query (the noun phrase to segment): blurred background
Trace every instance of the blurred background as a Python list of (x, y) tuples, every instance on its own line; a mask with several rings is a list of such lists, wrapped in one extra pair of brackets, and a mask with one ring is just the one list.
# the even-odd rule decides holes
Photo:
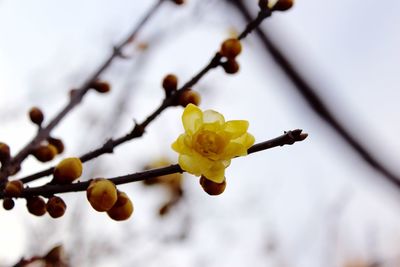
[[(310, 135), (306, 141), (265, 151), (234, 160), (226, 172), (227, 189), (221, 196), (212, 197), (203, 192), (196, 177), (185, 174), (176, 191), (174, 186), (162, 184), (151, 186), (136, 182), (121, 186), (135, 204), (134, 216), (126, 222), (116, 222), (90, 208), (84, 193), (65, 193), (64, 199), (68, 206), (65, 216), (55, 221), (48, 216), (36, 217), (27, 213), (24, 200), (18, 200), (13, 211), (0, 210), (0, 266), (10, 266), (24, 258), (45, 254), (56, 245), (63, 244), (70, 266), (110, 266), (221, 267), (225, 266), (334, 267), (400, 266), (400, 188), (364, 160), (312, 107), (278, 64), (258, 34), (254, 33), (243, 41), (243, 52), (239, 57), (240, 73), (229, 76), (220, 68), (209, 73), (193, 88), (202, 95), (201, 109), (216, 109), (228, 119), (244, 119), (250, 122), (249, 130), (259, 142), (281, 135), (286, 130), (301, 128)], [(261, 29), (307, 82), (345, 129), (390, 172), (400, 176), (398, 160), (400, 156), (399, 82), (400, 44), (400, 2), (395, 0), (380, 2), (367, 0), (339, 1), (298, 0), (288, 12), (277, 12), (263, 22)], [(112, 51), (112, 47), (127, 34), (156, 1), (100, 0), (20, 1), (0, 0), (0, 141), (8, 143), (14, 153), (22, 148), (36, 133), (36, 127), (29, 122), (27, 112), (33, 106), (41, 107), (48, 121), (67, 103), (69, 90), (80, 86)], [(175, 73), (182, 84), (199, 71), (219, 48), (222, 41), (242, 31), (247, 23), (237, 3), (242, 2), (254, 18), (257, 11), (257, 1), (188, 0), (181, 7), (165, 1), (134, 41), (123, 50), (128, 59), (117, 59), (101, 78), (112, 83), (112, 92), (106, 96), (90, 92), (83, 101), (54, 131), (54, 136), (63, 139), (66, 149), (62, 157), (81, 155), (101, 145), (109, 138), (124, 135), (133, 127), (133, 120), (142, 121), (163, 100), (162, 79), (167, 73)], [(148, 127), (144, 136), (118, 147), (113, 154), (105, 155), (85, 164), (83, 179), (118, 176), (139, 171), (148, 166), (177, 161), (177, 156), (169, 147), (182, 130), (180, 119), (182, 108), (175, 107), (167, 110)], [(60, 158), (44, 166), (31, 157), (22, 166), (21, 177), (55, 164)], [(44, 184), (47, 179), (32, 184)]]

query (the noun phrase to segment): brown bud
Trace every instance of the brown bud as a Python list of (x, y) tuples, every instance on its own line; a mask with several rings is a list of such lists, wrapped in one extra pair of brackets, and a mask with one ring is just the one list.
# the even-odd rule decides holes
[(134, 208), (132, 203), (128, 196), (123, 192), (118, 192), (118, 198), (116, 202), (113, 207), (109, 210), (107, 212), (108, 216), (114, 220), (119, 221), (126, 220), (130, 217), (133, 212)]
[(4, 191), (6, 195), (6, 196), (11, 197), (19, 197), (21, 194), (23, 190), (23, 183), (19, 180), (12, 180), (14, 181), (9, 181), (6, 185)]
[(164, 80), (163, 78), (162, 86), (164, 89), (167, 96), (171, 95), (171, 93), (177, 89), (178, 84), (178, 80), (177, 76), (173, 75), (174, 74), (170, 74), (166, 76), (165, 76)]
[(109, 83), (104, 81), (96, 80), (97, 81), (93, 81), (90, 86), (92, 88), (98, 92), (101, 93), (108, 93), (111, 89), (111, 88)]
[(113, 207), (117, 200), (117, 190), (115, 184), (109, 180), (104, 178), (99, 178), (92, 180), (87, 190), (87, 198), (92, 207), (97, 211), (101, 212), (110, 210)]
[(218, 195), (223, 193), (226, 187), (226, 180), (225, 180), (221, 183), (217, 183), (207, 179), (206, 177), (202, 176), (201, 176), (200, 180), (200, 184), (204, 190), (204, 191), (210, 195)]
[(46, 212), (46, 204), (42, 197), (35, 196), (33, 197), (27, 198), (27, 208), (30, 213), (37, 216), (41, 216), (45, 214)]
[(242, 49), (241, 44), (239, 40), (234, 38), (230, 38), (232, 39), (228, 39), (223, 42), (220, 49), (220, 54), (225, 57), (231, 59), (233, 59), (240, 54)]
[(191, 103), (197, 106), (200, 104), (201, 98), (200, 94), (190, 89), (186, 89), (180, 93), (178, 100), (178, 104), (184, 107)]
[(239, 70), (239, 66), (238, 62), (234, 59), (228, 59), (227, 61), (223, 63), (222, 67), (223, 67), (226, 73), (230, 74), (234, 74), (238, 72)]
[(64, 215), (64, 214), (66, 210), (66, 205), (64, 201), (59, 197), (55, 196), (52, 196), (48, 201), (46, 205), (46, 208), (49, 214), (52, 218), (58, 218)]
[(293, 0), (278, 0), (278, 1), (272, 8), (273, 11), (285, 11), (289, 9), (293, 6), (294, 2)]
[(66, 184), (71, 183), (75, 180), (81, 176), (83, 168), (82, 163), (80, 159), (75, 157), (70, 157), (72, 158), (67, 158), (62, 160), (55, 168), (53, 173), (54, 179), (53, 177), (53, 182), (59, 184)]
[(183, 0), (172, 0), (175, 4), (180, 5), (184, 4), (186, 2)]
[(44, 116), (42, 111), (37, 107), (32, 107), (29, 112), (29, 116), (31, 121), (39, 126), (41, 125), (44, 119)]
[(0, 162), (3, 163), (9, 160), (10, 158), (10, 149), (8, 145), (4, 143), (0, 142)]
[(11, 198), (4, 198), (3, 201), (3, 208), (6, 210), (10, 210), (14, 208), (15, 204), (13, 199)]
[(61, 139), (50, 137), (48, 139), (49, 144), (53, 145), (57, 149), (57, 153), (60, 154), (64, 151), (64, 145)]
[(57, 154), (57, 152), (58, 152), (56, 147), (50, 144), (46, 145), (42, 145), (33, 150), (33, 152), (32, 153), (35, 158), (42, 162), (47, 162), (52, 160)]

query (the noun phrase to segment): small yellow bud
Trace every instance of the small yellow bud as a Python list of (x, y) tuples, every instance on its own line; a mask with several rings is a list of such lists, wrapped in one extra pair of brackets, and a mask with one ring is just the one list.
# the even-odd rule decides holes
[(98, 92), (101, 93), (108, 93), (111, 89), (110, 84), (108, 82), (96, 80), (97, 81), (93, 81), (90, 86), (92, 88)]
[(14, 208), (15, 204), (13, 199), (11, 198), (4, 198), (3, 203), (3, 208), (6, 210), (10, 210)]
[(52, 196), (48, 201), (46, 205), (46, 208), (49, 214), (52, 218), (58, 218), (64, 215), (64, 214), (66, 210), (66, 205), (64, 201), (59, 197), (55, 196)]
[(133, 212), (134, 208), (132, 203), (128, 196), (123, 192), (118, 192), (118, 198), (116, 202), (113, 207), (109, 210), (107, 212), (108, 216), (114, 220), (119, 221), (126, 220), (130, 217)]
[(70, 157), (72, 158), (67, 158), (61, 161), (55, 168), (53, 173), (54, 177), (53, 179), (54, 183), (61, 184), (67, 184), (72, 182), (81, 176), (82, 172), (82, 163), (80, 159), (75, 157)]
[(117, 190), (115, 184), (109, 180), (104, 178), (99, 178), (92, 180), (87, 190), (87, 198), (92, 207), (97, 211), (101, 212), (110, 210), (113, 207), (117, 200)]
[(232, 39), (228, 39), (223, 42), (220, 49), (220, 54), (225, 57), (231, 59), (233, 59), (241, 53), (242, 48), (241, 44), (239, 40), (234, 38), (230, 38)]
[(52, 160), (57, 154), (57, 152), (58, 152), (56, 147), (50, 144), (48, 145), (42, 145), (34, 149), (33, 153), (32, 153), (34, 157), (38, 160), (42, 162), (47, 162)]
[(234, 59), (228, 59), (227, 61), (223, 63), (222, 67), (223, 67), (226, 73), (230, 74), (234, 74), (238, 72), (239, 70), (239, 66), (238, 62)]
[(57, 149), (57, 153), (60, 154), (64, 151), (64, 147), (65, 148), (63, 143), (61, 139), (50, 137), (48, 139), (49, 144), (53, 145)]
[(0, 142), (0, 162), (2, 162), (2, 163), (9, 160), (10, 158), (10, 149), (8, 145), (4, 143)]
[(180, 93), (178, 101), (179, 105), (185, 107), (189, 104), (193, 104), (197, 106), (200, 104), (201, 98), (200, 94), (190, 89), (186, 89)]
[(164, 89), (167, 96), (171, 95), (172, 92), (176, 90), (177, 90), (178, 82), (178, 77), (172, 74), (168, 74), (170, 75), (165, 76), (164, 80), (163, 78), (162, 86)]
[(41, 125), (44, 119), (44, 116), (42, 111), (37, 107), (32, 107), (29, 112), (29, 116), (31, 121), (39, 126)]
[(37, 216), (41, 216), (45, 214), (46, 212), (46, 204), (42, 197), (35, 196), (33, 197), (27, 198), (27, 208), (30, 213)]
[(226, 180), (225, 180), (221, 183), (216, 183), (212, 181), (207, 179), (205, 176), (201, 176), (200, 180), (200, 184), (204, 190), (204, 191), (210, 195), (218, 195), (223, 193), (226, 187)]
[(23, 183), (19, 180), (12, 180), (14, 181), (9, 181), (6, 185), (4, 191), (6, 196), (11, 197), (19, 197), (21, 194), (23, 190)]

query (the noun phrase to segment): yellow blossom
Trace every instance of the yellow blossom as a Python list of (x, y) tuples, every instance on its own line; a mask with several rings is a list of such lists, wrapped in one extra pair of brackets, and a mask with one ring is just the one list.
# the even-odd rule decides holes
[(177, 140), (172, 144), (172, 148), (179, 153), (179, 164), (182, 169), (197, 176), (204, 175), (208, 179), (217, 183), (220, 183), (224, 181), (225, 168), (229, 166), (232, 158), (247, 155), (248, 148), (252, 146), (255, 140), (253, 136), (247, 132), (249, 124), (246, 120), (237, 120), (225, 121), (224, 116), (214, 110), (207, 110), (203, 112), (195, 105), (190, 104), (185, 107), (182, 117), (182, 120), (185, 132), (179, 136)]

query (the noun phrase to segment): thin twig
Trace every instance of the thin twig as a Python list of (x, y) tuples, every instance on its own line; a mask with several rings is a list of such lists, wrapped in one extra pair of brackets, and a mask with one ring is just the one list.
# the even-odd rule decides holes
[(2, 183), (6, 182), (10, 174), (21, 165), (21, 164), (30, 154), (34, 148), (38, 146), (41, 142), (49, 137), (51, 132), (70, 111), (81, 102), (86, 93), (90, 90), (90, 86), (111, 64), (114, 59), (121, 56), (123, 47), (132, 41), (150, 18), (152, 17), (165, 0), (158, 0), (150, 9), (147, 14), (143, 17), (135, 27), (133, 31), (116, 46), (114, 48), (112, 53), (72, 96), (68, 104), (44, 127), (39, 129), (37, 135), (15, 156), (6, 164), (1, 167), (0, 176), (2, 179)]
[[(49, 197), (55, 194), (82, 191), (86, 190), (90, 183), (90, 179), (89, 181), (81, 182), (65, 185), (60, 185), (48, 184), (43, 186), (27, 188), (24, 189), (22, 194), (20, 197), (24, 198), (32, 196), (39, 195), (46, 197)], [(180, 173), (184, 172), (178, 164), (165, 167), (143, 171), (127, 175), (110, 178), (107, 178), (117, 185), (140, 181), (151, 178), (176, 173)], [(302, 141), (307, 138), (307, 134), (302, 132), (299, 128), (295, 130), (287, 131), (282, 135), (273, 139), (260, 143), (254, 145), (248, 149), (248, 154), (250, 154), (280, 146), (289, 145)], [(0, 192), (0, 199), (4, 198), (3, 192)]]
[[(130, 132), (124, 136), (114, 139), (110, 139), (100, 147), (80, 157), (82, 162), (86, 162), (106, 153), (113, 153), (113, 149), (119, 145), (138, 137), (140, 137), (144, 134), (146, 127), (166, 109), (171, 106), (175, 106), (180, 95), (183, 91), (188, 89), (195, 85), (200, 80), (211, 70), (221, 65), (222, 63), (222, 57), (218, 51), (210, 60), (207, 65), (202, 68), (197, 74), (177, 90), (163, 100), (159, 107), (148, 116), (143, 122), (136, 124)], [(254, 20), (251, 20), (244, 30), (239, 36), (238, 39), (243, 39), (263, 21), (263, 20), (271, 15), (270, 10), (261, 10)], [(20, 179), (24, 184), (52, 174), (54, 170), (54, 166), (47, 169)]]
[[(298, 91), (314, 112), (324, 120), (327, 124), (331, 126), (334, 130), (368, 165), (383, 175), (384, 178), (400, 189), (400, 177), (389, 170), (366, 148), (359, 142), (357, 137), (353, 136), (344, 125), (339, 122), (335, 115), (327, 106), (322, 99), (318, 96), (317, 91), (296, 69), (285, 56), (279, 48), (273, 44), (263, 29), (257, 28), (256, 33), (260, 39), (265, 48), (271, 55), (290, 81), (295, 85), (294, 88)], [(228, 2), (233, 4), (239, 11), (247, 22), (251, 21), (251, 14), (241, 0), (228, 0)]]

